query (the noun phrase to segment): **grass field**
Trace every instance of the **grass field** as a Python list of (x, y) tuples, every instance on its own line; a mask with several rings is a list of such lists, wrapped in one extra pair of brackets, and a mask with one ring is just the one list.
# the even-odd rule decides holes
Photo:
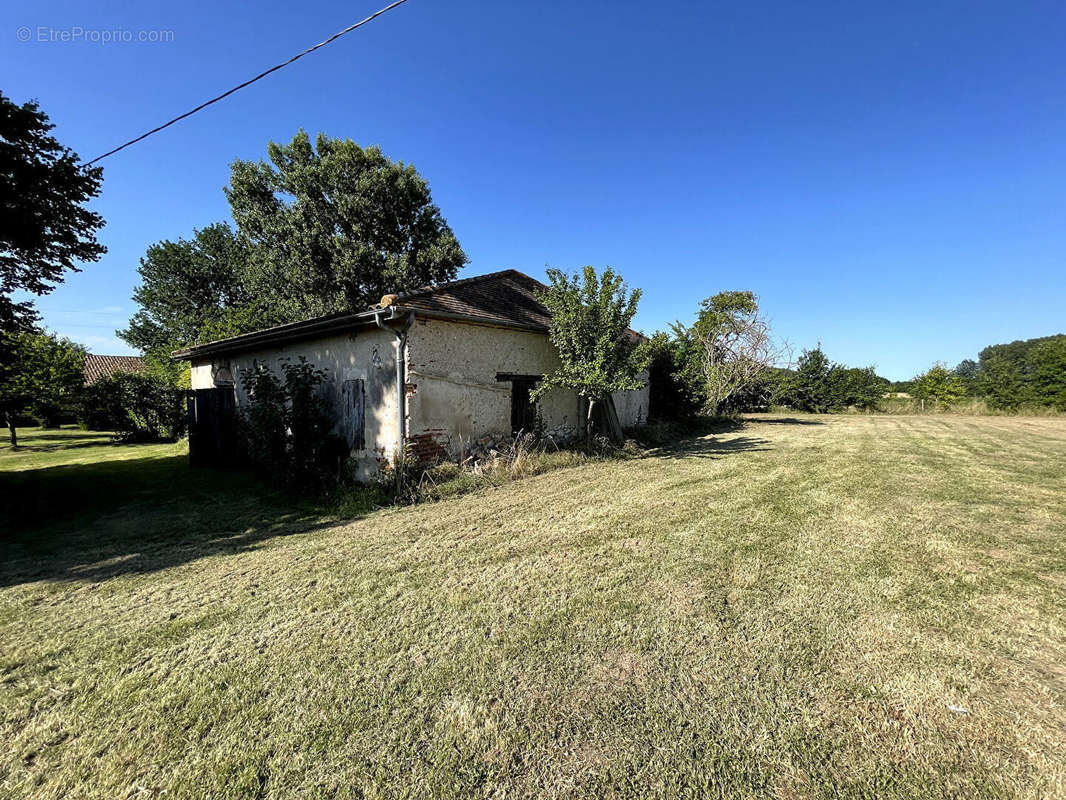
[(1066, 419), (853, 416), (767, 417), (637, 459), (584, 464), (438, 503), (380, 511), (341, 525), (309, 506), (296, 508), (239, 476), (187, 470), (179, 446), (137, 447), (27, 436), (28, 452), (0, 451), (0, 489), (10, 506), (0, 576), (0, 796), (15, 798), (673, 797), (1061, 798), (1066, 790)]

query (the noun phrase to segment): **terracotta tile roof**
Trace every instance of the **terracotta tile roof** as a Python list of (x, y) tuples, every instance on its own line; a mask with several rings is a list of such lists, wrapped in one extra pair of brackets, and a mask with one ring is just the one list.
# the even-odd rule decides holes
[(87, 354), (85, 360), (84, 368), (86, 385), (91, 384), (103, 378), (119, 372), (138, 373), (147, 369), (142, 357)]
[(536, 292), (547, 288), (544, 284), (516, 270), (505, 270), (428, 287), (399, 295), (394, 302), (398, 305), (419, 310), (461, 315), (507, 326), (518, 326), (547, 331), (550, 321), (548, 311), (536, 298)]

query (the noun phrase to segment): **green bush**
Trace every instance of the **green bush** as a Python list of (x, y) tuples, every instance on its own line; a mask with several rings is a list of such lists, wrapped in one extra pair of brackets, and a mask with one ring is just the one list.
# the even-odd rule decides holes
[(261, 363), (241, 373), (242, 385), (249, 398), (241, 417), (241, 429), (245, 453), (255, 469), (278, 485), (294, 489), (320, 489), (338, 480), (341, 465), (349, 453), (340, 438), (330, 433), (332, 424), (321, 388), (326, 381), (326, 371), (316, 368), (301, 357), (297, 363), (282, 363), (282, 378)]
[(657, 420), (671, 420), (682, 419), (697, 414), (706, 403), (706, 392), (701, 371), (696, 341), (690, 330), (675, 322), (670, 333), (659, 331), (647, 341), (646, 346), (650, 355), (649, 374), (649, 418)]
[(930, 369), (913, 379), (910, 394), (919, 401), (924, 401), (936, 407), (942, 405), (950, 406), (959, 402), (967, 396), (967, 387), (963, 380), (942, 364), (934, 364)]
[(87, 429), (114, 431), (120, 440), (132, 442), (174, 441), (186, 433), (187, 417), (183, 393), (161, 378), (146, 374), (116, 373), (99, 380), (83, 389), (78, 404), (78, 422)]

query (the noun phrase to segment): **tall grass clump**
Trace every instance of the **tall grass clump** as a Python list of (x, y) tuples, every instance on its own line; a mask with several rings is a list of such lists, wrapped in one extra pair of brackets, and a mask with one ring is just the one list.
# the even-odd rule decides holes
[(381, 484), (396, 504), (405, 505), (441, 500), (485, 488), (493, 488), (555, 470), (576, 466), (598, 460), (632, 457), (641, 453), (641, 447), (631, 439), (617, 446), (607, 436), (595, 436), (572, 447), (561, 447), (550, 437), (542, 437), (532, 432), (521, 432), (480, 456), (464, 455), (457, 461), (442, 462), (428, 467), (408, 464), (401, 489), (397, 492), (395, 488), (395, 474), (391, 469), (387, 471)]
[(878, 412), (894, 415), (933, 415), (946, 414), (972, 416), (1000, 416), (1053, 417), (1063, 416), (1063, 412), (1059, 411), (1053, 407), (1033, 404), (1027, 404), (1012, 408), (997, 407), (989, 403), (986, 398), (971, 397), (952, 402), (940, 402), (928, 399), (924, 400), (912, 397), (893, 396), (884, 398), (879, 403)]

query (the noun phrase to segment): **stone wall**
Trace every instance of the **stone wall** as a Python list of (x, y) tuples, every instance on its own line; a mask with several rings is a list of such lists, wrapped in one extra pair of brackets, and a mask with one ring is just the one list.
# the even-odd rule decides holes
[[(455, 322), (419, 319), (409, 333), (407, 373), (408, 389), (408, 436), (419, 452), (445, 454), (452, 458), (482, 453), (510, 439), (511, 382), (496, 380), (500, 374), (545, 375), (558, 365), (557, 353), (545, 334)], [(536, 409), (545, 434), (562, 444), (573, 439), (581, 429), (580, 403), (576, 394), (558, 390), (541, 399)], [(623, 427), (646, 422), (648, 406), (648, 387), (638, 391), (617, 393), (614, 399)]]

